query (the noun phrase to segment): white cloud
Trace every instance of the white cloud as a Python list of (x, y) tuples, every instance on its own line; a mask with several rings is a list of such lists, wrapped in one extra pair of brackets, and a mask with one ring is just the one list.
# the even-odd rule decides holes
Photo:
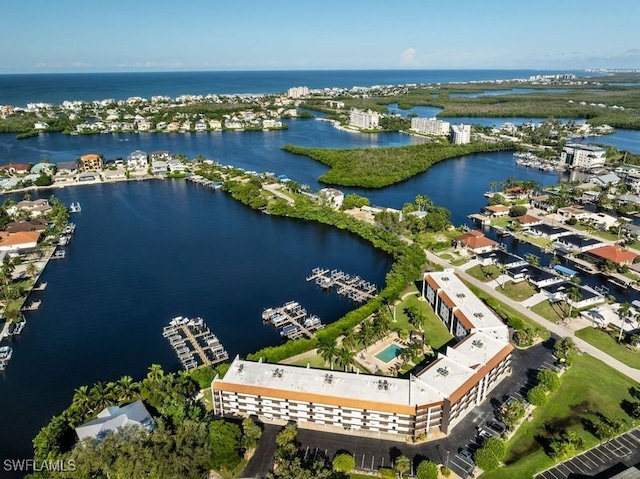
[(400, 58), (400, 60), (401, 64), (406, 65), (415, 65), (416, 63), (417, 50), (413, 47), (409, 47), (401, 53)]

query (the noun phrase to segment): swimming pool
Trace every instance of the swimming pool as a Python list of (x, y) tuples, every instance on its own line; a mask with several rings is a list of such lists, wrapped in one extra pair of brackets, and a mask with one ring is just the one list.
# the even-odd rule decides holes
[(376, 358), (381, 361), (387, 363), (395, 359), (400, 355), (404, 348), (395, 343), (392, 343), (384, 349), (375, 355)]

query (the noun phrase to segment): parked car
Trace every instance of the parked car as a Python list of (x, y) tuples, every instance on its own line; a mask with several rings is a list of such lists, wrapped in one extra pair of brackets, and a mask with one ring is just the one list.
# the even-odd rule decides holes
[(487, 439), (493, 437), (493, 436), (491, 433), (484, 429), (480, 428), (478, 428), (478, 436), (483, 439)]
[(473, 457), (471, 452), (467, 449), (464, 448), (459, 450), (458, 455), (459, 456), (464, 459), (470, 462), (473, 462)]
[(495, 421), (489, 421), (486, 423), (487, 427), (500, 434), (501, 434), (506, 431), (506, 426), (503, 424), (499, 422)]

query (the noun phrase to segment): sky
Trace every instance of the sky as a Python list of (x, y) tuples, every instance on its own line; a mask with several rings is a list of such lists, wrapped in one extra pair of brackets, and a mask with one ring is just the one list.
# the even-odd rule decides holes
[(116, 71), (213, 70), (418, 69), (571, 69), (604, 68), (619, 69), (640, 68), (640, 34), (636, 23), (640, 17), (640, 3), (635, 0), (602, 1), (598, 0), (456, 0), (452, 1), (418, 0), (185, 0), (106, 0), (0, 0), (0, 73), (91, 72)]

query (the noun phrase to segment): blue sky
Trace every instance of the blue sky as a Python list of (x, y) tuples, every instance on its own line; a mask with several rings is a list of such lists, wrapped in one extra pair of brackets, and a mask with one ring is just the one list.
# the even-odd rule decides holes
[(640, 17), (640, 3), (635, 0), (602, 1), (598, 0), (540, 0), (525, 2), (506, 0), (466, 0), (442, 1), (418, 0), (297, 0), (195, 0), (179, 1), (106, 0), (2, 0), (0, 11), (0, 73), (33, 72), (203, 70), (366, 69), (531, 68), (556, 69), (605, 68), (640, 68), (640, 36), (637, 22)]

